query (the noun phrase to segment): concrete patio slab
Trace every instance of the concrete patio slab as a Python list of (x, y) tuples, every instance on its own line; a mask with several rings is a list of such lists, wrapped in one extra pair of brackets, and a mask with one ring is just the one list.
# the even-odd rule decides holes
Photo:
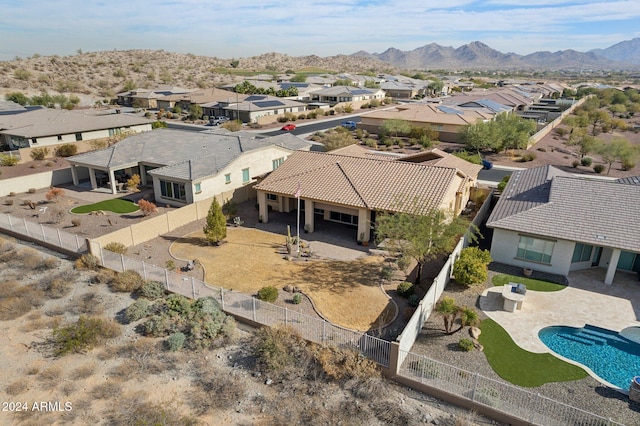
[(559, 292), (540, 292), (528, 290), (521, 310), (511, 313), (503, 310), (502, 287), (495, 287), (485, 290), (480, 299), (480, 308), (507, 331), (517, 345), (526, 350), (537, 353), (551, 352), (538, 337), (538, 332), (543, 328), (556, 325), (579, 327), (589, 324), (616, 331), (633, 326), (640, 326), (640, 283), (637, 275), (618, 271), (613, 284), (609, 286), (603, 283), (606, 270), (599, 268), (573, 272), (569, 276), (569, 286)]

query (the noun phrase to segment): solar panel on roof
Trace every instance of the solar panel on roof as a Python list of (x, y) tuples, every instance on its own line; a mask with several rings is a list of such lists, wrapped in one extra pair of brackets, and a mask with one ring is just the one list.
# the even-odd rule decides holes
[(362, 89), (355, 89), (357, 90), (353, 90), (350, 92), (354, 95), (367, 94), (372, 93), (368, 90)]
[(456, 109), (452, 107), (441, 105), (437, 107), (440, 111), (441, 111), (448, 114), (462, 114), (462, 111)]
[(253, 101), (257, 101), (261, 100), (266, 99), (266, 96), (262, 95), (251, 95), (244, 100), (249, 102)]
[(254, 102), (255, 105), (261, 108), (265, 108), (278, 106), (282, 106), (286, 105), (282, 102), (277, 100), (270, 100), (268, 101), (264, 101)]

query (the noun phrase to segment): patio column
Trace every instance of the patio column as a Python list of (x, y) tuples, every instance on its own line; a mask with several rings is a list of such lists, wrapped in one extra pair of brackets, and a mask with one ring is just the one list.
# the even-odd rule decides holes
[(79, 183), (77, 172), (76, 165), (72, 165), (71, 167), (72, 181), (74, 186), (77, 186)]
[(263, 223), (267, 223), (268, 221), (268, 209), (266, 201), (266, 193), (263, 191), (258, 190), (257, 193), (257, 200), (259, 208), (259, 218), (261, 218)]
[(304, 226), (305, 230), (310, 233), (314, 232), (314, 202), (311, 200), (305, 199), (305, 217)]
[(607, 270), (606, 276), (604, 282), (606, 285), (612, 285), (615, 274), (621, 251), (620, 249), (613, 249)]
[(360, 237), (363, 233), (363, 237), (362, 241), (368, 242), (370, 239), (370, 217), (369, 210), (365, 208), (366, 209), (358, 209), (358, 230), (357, 239), (360, 240)]
[(116, 184), (114, 171), (110, 169), (108, 173), (109, 175), (110, 187), (112, 195), (113, 194), (117, 194), (117, 188)]
[(97, 184), (95, 175), (95, 171), (93, 168), (89, 167), (88, 169), (89, 171), (89, 175), (90, 179), (91, 189), (94, 190), (97, 188)]

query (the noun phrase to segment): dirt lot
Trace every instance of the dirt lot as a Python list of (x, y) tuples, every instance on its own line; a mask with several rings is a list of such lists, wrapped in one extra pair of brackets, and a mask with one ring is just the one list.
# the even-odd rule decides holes
[(379, 256), (369, 256), (359, 260), (346, 262), (303, 258), (299, 261), (287, 261), (283, 236), (249, 228), (228, 228), (226, 242), (220, 246), (207, 246), (202, 230), (191, 234), (171, 244), (171, 255), (179, 259), (197, 259), (205, 265), (206, 281), (215, 285), (253, 295), (263, 286), (273, 286), (279, 289), (289, 286), (297, 288), (310, 297), (319, 313), (329, 321), (348, 328), (364, 331), (376, 326), (381, 318), (383, 324), (395, 316), (395, 307), (380, 288), (382, 266), (384, 259)]
[[(250, 349), (251, 329), (239, 330), (233, 342), (212, 350), (166, 352), (158, 339), (142, 337), (137, 331), (139, 323), (121, 324), (122, 334), (87, 352), (59, 357), (53, 356), (51, 344), (52, 328), (74, 320), (81, 314), (121, 321), (122, 310), (135, 300), (128, 293), (112, 293), (105, 284), (91, 284), (95, 273), (76, 271), (70, 262), (52, 253), (37, 250), (3, 237), (0, 242), (0, 332), (1, 340), (0, 398), (14, 411), (0, 411), (0, 423), (4, 425), (85, 424), (103, 425), (151, 422), (155, 424), (212, 424), (221, 425), (324, 424), (331, 419), (332, 424), (396, 424), (409, 425), (431, 423), (446, 426), (492, 424), (488, 420), (384, 380), (384, 387), (369, 395), (352, 393), (343, 386), (318, 380), (308, 382), (301, 378), (277, 381), (256, 369)], [(47, 291), (44, 297), (36, 290), (50, 285), (54, 278), (65, 278), (55, 294)]]

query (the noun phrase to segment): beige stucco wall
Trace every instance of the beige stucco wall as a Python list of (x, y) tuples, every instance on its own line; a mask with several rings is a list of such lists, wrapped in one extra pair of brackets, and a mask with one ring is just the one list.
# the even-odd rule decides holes
[[(17, 194), (26, 192), (31, 188), (39, 189), (62, 185), (72, 182), (71, 172), (70, 168), (54, 170), (8, 179), (4, 179), (0, 180), (0, 196), (5, 196), (12, 192)], [(79, 170), (79, 179), (88, 179), (88, 173), (87, 169)]]

